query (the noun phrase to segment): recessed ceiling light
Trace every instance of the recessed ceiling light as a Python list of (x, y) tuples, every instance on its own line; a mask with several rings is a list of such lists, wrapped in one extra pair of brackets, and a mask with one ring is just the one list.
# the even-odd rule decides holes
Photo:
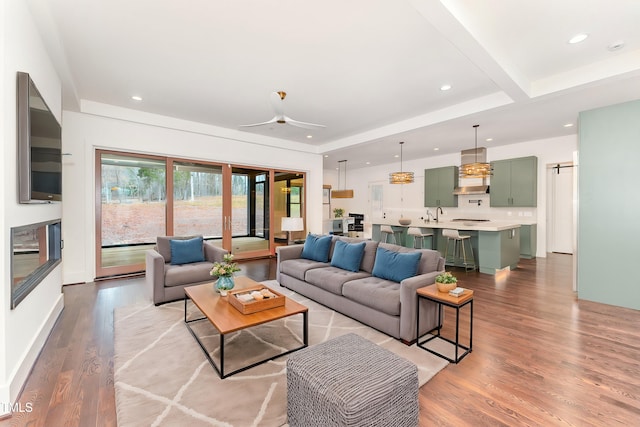
[(451, 89), (452, 87), (452, 86), (448, 84), (445, 84), (440, 87), (441, 92), (442, 91), (446, 91)]
[(485, 140), (486, 142), (490, 142), (493, 141), (493, 138), (486, 138)]
[(579, 43), (585, 40), (588, 36), (588, 34), (584, 33), (579, 33), (581, 34), (577, 34), (570, 39), (569, 39), (568, 43), (570, 44), (574, 44)]
[(433, 149), (435, 150), (433, 151), (439, 151), (439, 148), (437, 147)]
[(396, 154), (395, 153), (394, 158), (398, 158), (399, 156), (400, 155)]
[(142, 101), (142, 97), (140, 96), (135, 95), (130, 97), (132, 98), (131, 99), (135, 101)]
[(370, 161), (366, 161), (365, 163), (366, 165), (370, 165), (372, 163)]
[(324, 158), (328, 158), (330, 156), (328, 155), (324, 155)]
[(623, 48), (625, 46), (625, 42), (623, 40), (620, 40), (613, 42), (607, 46), (607, 49), (610, 51), (616, 51)]
[(565, 128), (573, 127), (573, 123), (567, 123), (563, 125)]
[(313, 137), (313, 135), (307, 135), (306, 138), (308, 139), (312, 139)]

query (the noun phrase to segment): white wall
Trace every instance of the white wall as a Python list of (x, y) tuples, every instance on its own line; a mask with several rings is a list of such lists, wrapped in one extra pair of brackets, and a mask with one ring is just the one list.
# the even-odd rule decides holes
[[(460, 165), (460, 153), (456, 153), (432, 157), (403, 161), (403, 170), (415, 172), (415, 180), (414, 184), (398, 185), (388, 184), (388, 173), (399, 169), (399, 162), (380, 166), (348, 170), (347, 186), (355, 192), (354, 199), (331, 199), (331, 208), (342, 207), (346, 212), (365, 213), (365, 235), (371, 237), (371, 223), (380, 221), (397, 222), (401, 215), (412, 219), (412, 224), (422, 224), (420, 217), (426, 218), (427, 208), (424, 207), (424, 169), (455, 165)], [(510, 220), (521, 222), (537, 223), (537, 256), (542, 257), (546, 256), (546, 206), (547, 202), (546, 191), (547, 180), (546, 165), (573, 160), (573, 153), (577, 148), (577, 135), (568, 136), (488, 148), (486, 160), (490, 161), (529, 156), (538, 156), (538, 199), (536, 208), (490, 208), (489, 203), (489, 195), (458, 196), (458, 208), (444, 208), (444, 217), (449, 219), (465, 217)], [(385, 219), (371, 212), (369, 198), (371, 185), (383, 185), (383, 199)], [(325, 183), (338, 189), (338, 178), (336, 169), (325, 169)], [(460, 185), (478, 185), (482, 180), (468, 180), (460, 180)], [(482, 200), (481, 205), (468, 203), (471, 200)], [(430, 207), (430, 212), (435, 213), (434, 207)]]
[[(4, 191), (0, 201), (1, 211), (0, 218), (2, 241), (0, 252), (2, 259), (0, 267), (3, 285), (0, 296), (0, 403), (8, 404), (14, 402), (44, 342), (63, 307), (63, 296), (61, 292), (62, 268), (57, 266), (15, 309), (10, 310), (10, 228), (62, 217), (62, 206), (58, 204), (34, 205), (21, 205), (17, 203), (16, 136), (16, 71), (27, 71), (58, 120), (62, 118), (61, 103), (61, 83), (46, 52), (25, 0), (3, 0), (0, 5), (2, 74), (0, 85), (2, 108), (1, 126), (3, 170), (0, 186)], [(0, 405), (0, 416), (5, 409), (7, 405)]]
[[(65, 245), (65, 254), (63, 274), (65, 284), (92, 281), (95, 277), (95, 149), (108, 149), (225, 162), (241, 165), (266, 167), (307, 172), (307, 223), (309, 231), (320, 234), (322, 230), (322, 159), (321, 155), (291, 149), (292, 143), (285, 141), (281, 142), (284, 148), (246, 142), (213, 135), (217, 132), (215, 128), (158, 116), (152, 117), (153, 125), (89, 114), (64, 111), (63, 151), (72, 154), (65, 158), (63, 169), (63, 213), (64, 223), (75, 226), (62, 228)], [(127, 111), (120, 109), (117, 115), (122, 118), (127, 115)], [(197, 131), (175, 129), (179, 126)], [(131, 119), (138, 119), (135, 113), (130, 113)], [(150, 115), (145, 115), (145, 120), (150, 119)]]
[[(6, 297), (7, 293), (3, 290), (0, 294), (0, 403), (10, 401), (10, 395), (7, 377), (6, 360), (6, 340), (2, 337), (6, 336), (6, 332), (7, 327), (4, 311), (8, 305), (8, 301)], [(7, 81), (6, 75), (8, 74), (5, 68), (5, 46), (7, 38), (6, 23), (6, 2), (0, 2), (0, 20), (2, 31), (0, 31), (0, 100), (6, 100), (8, 96), (6, 87)], [(0, 241), (3, 242), (0, 246), (0, 277), (4, 280), (0, 281), (4, 283), (9, 276), (8, 260), (8, 244), (9, 240), (5, 222), (5, 212), (6, 197), (0, 197)], [(2, 106), (0, 117), (0, 129), (3, 130), (1, 136), (3, 144), (2, 157), (4, 161), (2, 166), (6, 168), (7, 156), (6, 142), (9, 135), (7, 133), (7, 116), (6, 101)], [(0, 188), (5, 189), (6, 185), (5, 173), (0, 174)], [(0, 409), (0, 416), (4, 414), (5, 410)]]

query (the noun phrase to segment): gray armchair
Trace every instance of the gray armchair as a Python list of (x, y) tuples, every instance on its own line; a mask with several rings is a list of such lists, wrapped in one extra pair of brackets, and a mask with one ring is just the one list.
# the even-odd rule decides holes
[(202, 246), (204, 261), (176, 264), (171, 264), (171, 240), (187, 240), (198, 236), (162, 236), (157, 238), (157, 242), (154, 249), (146, 251), (146, 279), (147, 287), (151, 290), (153, 302), (156, 305), (185, 298), (184, 287), (215, 281), (217, 277), (209, 275), (214, 262), (223, 262), (223, 257), (229, 251), (215, 246), (211, 242), (204, 241)]

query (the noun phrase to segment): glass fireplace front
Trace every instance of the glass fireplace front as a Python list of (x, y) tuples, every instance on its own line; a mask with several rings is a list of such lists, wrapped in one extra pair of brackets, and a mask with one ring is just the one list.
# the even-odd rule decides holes
[(62, 242), (61, 237), (61, 219), (20, 226), (11, 228), (11, 309), (15, 308), (61, 261)]

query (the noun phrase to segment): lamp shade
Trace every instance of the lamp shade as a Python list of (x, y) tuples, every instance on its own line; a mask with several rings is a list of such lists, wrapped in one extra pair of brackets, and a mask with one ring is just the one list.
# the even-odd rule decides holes
[(393, 172), (389, 174), (389, 184), (408, 184), (414, 182), (414, 172), (406, 172), (402, 170), (402, 149), (404, 142), (400, 142), (400, 172)]
[(492, 169), (490, 163), (476, 162), (475, 163), (465, 164), (460, 166), (459, 170), (459, 174), (460, 178), (484, 178), (492, 176)]
[[(459, 173), (460, 178), (486, 178), (492, 176), (492, 169), (490, 163), (482, 161), (478, 162), (477, 134), (479, 125), (474, 125), (475, 133), (475, 147), (474, 152), (475, 158), (475, 162), (471, 163), (463, 164), (460, 166)], [(484, 154), (484, 148), (482, 148), (481, 154), (485, 155)]]
[(304, 225), (303, 218), (299, 217), (281, 217), (281, 231), (299, 231), (304, 230)]
[(334, 198), (353, 198), (354, 196), (354, 190), (333, 190), (331, 193), (331, 197)]
[(394, 172), (389, 174), (389, 182), (392, 184), (406, 184), (413, 183), (414, 181), (414, 173), (412, 172)]
[[(346, 189), (344, 188), (340, 190), (331, 190), (331, 198), (354, 198), (354, 191), (351, 189)], [(344, 168), (344, 187), (346, 187), (346, 164), (347, 160), (342, 160), (338, 162), (338, 186), (341, 187), (341, 181), (340, 177), (342, 168)]]

